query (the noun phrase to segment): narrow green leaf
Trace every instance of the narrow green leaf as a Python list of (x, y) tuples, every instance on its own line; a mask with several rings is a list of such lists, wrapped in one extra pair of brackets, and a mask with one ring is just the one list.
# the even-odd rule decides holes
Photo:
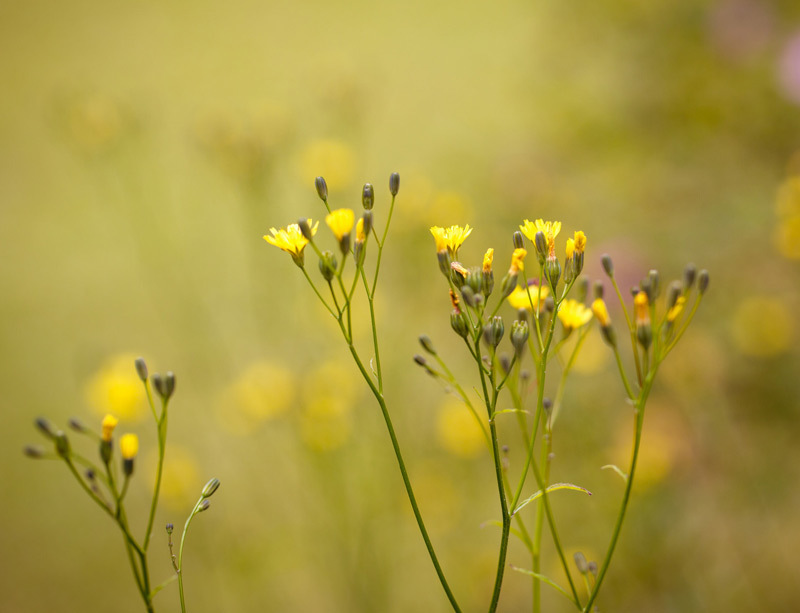
[(566, 597), (571, 602), (580, 607), (578, 604), (568, 592), (548, 577), (544, 575), (525, 569), (517, 567), (513, 565), (509, 565), (511, 569), (516, 571), (533, 577), (546, 583), (554, 588)]
[(511, 408), (513, 409), (505, 409), (493, 412), (492, 418), (500, 414), (511, 413), (522, 413), (529, 414), (531, 413), (527, 410), (523, 409), (515, 409)]
[[(518, 538), (526, 547), (530, 551), (532, 548), (532, 543), (527, 539), (523, 535), (520, 531), (512, 527), (510, 529), (510, 533)], [(503, 525), (500, 520), (488, 520), (488, 521), (481, 523), (480, 526), (482, 528), (488, 525), (495, 526), (502, 529)]]
[(601, 467), (601, 469), (610, 469), (617, 473), (621, 477), (626, 484), (628, 479), (627, 474), (622, 471), (619, 467), (613, 464), (609, 464)]
[[(546, 488), (546, 492), (549, 493), (553, 491), (565, 489), (568, 490), (580, 491), (592, 496), (592, 494), (588, 489), (569, 483), (558, 483), (550, 485)], [(542, 490), (540, 490), (522, 502), (512, 511), (511, 515), (514, 515), (531, 502), (542, 496)]]
[(168, 585), (175, 581), (177, 578), (177, 574), (173, 575), (162, 583), (154, 588), (150, 593), (151, 598), (155, 596), (159, 592)]

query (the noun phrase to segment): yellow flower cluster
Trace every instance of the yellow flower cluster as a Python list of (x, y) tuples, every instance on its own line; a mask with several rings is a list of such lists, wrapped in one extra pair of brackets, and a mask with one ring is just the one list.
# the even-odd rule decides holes
[(458, 250), (472, 231), (468, 224), (463, 227), (456, 225), (451, 226), (447, 228), (436, 226), (431, 227), (430, 230), (435, 240), (437, 253), (448, 252), (453, 259), (456, 258)]
[[(309, 241), (303, 234), (300, 228), (299, 224), (295, 223), (279, 230), (275, 228), (270, 229), (271, 235), (264, 235), (263, 237), (268, 243), (277, 247), (290, 254), (294, 260), (298, 265), (302, 265), (303, 261), (303, 250)], [(319, 223), (314, 224), (310, 218), (307, 222), (313, 237), (316, 233)]]

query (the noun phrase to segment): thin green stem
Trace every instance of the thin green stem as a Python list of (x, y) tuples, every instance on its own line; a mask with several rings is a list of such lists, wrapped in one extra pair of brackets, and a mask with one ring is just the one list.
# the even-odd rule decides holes
[(302, 272), (320, 301), (325, 307), (328, 312), (335, 318), (338, 319), (339, 315), (333, 311), (329, 305), (319, 292), (316, 286), (308, 274), (305, 267), (301, 267)]
[(588, 613), (597, 596), (609, 567), (611, 559), (618, 541), (622, 526), (630, 499), (639, 452), (644, 418), (644, 409), (656, 375), (658, 364), (648, 373), (636, 405), (634, 417), (634, 439), (630, 467), (626, 481), (626, 485), (617, 519), (607, 551), (599, 570), (594, 586), (587, 602), (583, 609), (584, 613)]
[(643, 376), (639, 358), (638, 348), (636, 336), (636, 332), (628, 313), (625, 302), (623, 298), (615, 277), (611, 276), (611, 281), (621, 305), (625, 317), (631, 340), (634, 359), (637, 375), (637, 380), (640, 386), (643, 384)]
[(145, 553), (148, 548), (151, 536), (159, 497), (163, 471), (167, 432), (168, 420), (168, 399), (162, 400), (161, 417), (157, 423), (158, 443), (158, 460), (156, 477), (147, 525), (142, 549)]
[(182, 613), (186, 613), (183, 580), (183, 568), (182, 559), (185, 541), (189, 527), (199, 508), (205, 497), (201, 497), (195, 505), (185, 524), (181, 538), (179, 549), (177, 565), (177, 574), (181, 609)]

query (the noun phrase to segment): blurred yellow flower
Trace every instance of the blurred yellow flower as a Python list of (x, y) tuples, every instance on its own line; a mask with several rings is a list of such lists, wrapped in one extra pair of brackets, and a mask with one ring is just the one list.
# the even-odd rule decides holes
[(539, 286), (529, 285), (530, 296), (527, 288), (517, 286), (507, 298), (510, 305), (515, 309), (524, 309), (529, 311), (538, 306), (539, 297), (543, 300), (549, 295), (549, 288), (545, 286), (541, 286), (541, 293)]
[(331, 451), (341, 447), (349, 440), (352, 428), (350, 414), (340, 411), (344, 405), (329, 398), (322, 398), (305, 407), (300, 419), (300, 432), (302, 440), (311, 449), (318, 452)]
[(117, 418), (110, 414), (108, 414), (102, 419), (101, 430), (101, 439), (106, 442), (112, 441), (113, 436), (113, 432), (119, 422)]
[(358, 219), (356, 226), (356, 242), (363, 243), (366, 239), (366, 235), (364, 231), (364, 221), (363, 217)]
[(124, 434), (120, 440), (120, 452), (122, 457), (129, 460), (135, 458), (138, 452), (139, 444), (138, 438), (136, 434)]
[(493, 255), (493, 249), (489, 248), (486, 252), (483, 259), (482, 271), (487, 274), (492, 271)]
[(463, 243), (472, 231), (468, 223), (463, 227), (456, 225), (445, 228), (434, 226), (429, 228), (435, 240), (437, 252), (441, 253), (447, 250), (450, 254), (451, 258), (456, 259), (458, 250)]
[(561, 222), (557, 221), (544, 221), (538, 218), (534, 223), (525, 218), (523, 225), (519, 226), (520, 230), (530, 241), (535, 243), (535, 236), (537, 232), (543, 232), (548, 245), (548, 249), (551, 256), (555, 254), (555, 238), (559, 233), (561, 229)]
[(111, 413), (128, 422), (140, 420), (145, 414), (145, 406), (146, 396), (144, 386), (137, 374), (134, 363), (138, 356), (133, 354), (120, 354), (109, 359), (102, 366), (88, 381), (85, 388), (85, 394), (88, 405), (96, 414), (101, 415)]
[(567, 260), (572, 259), (575, 249), (575, 244), (574, 239), (571, 238), (566, 240), (566, 256)]
[[(172, 511), (184, 511), (195, 502), (203, 484), (200, 480), (198, 464), (195, 455), (184, 447), (170, 443), (167, 447), (163, 469), (160, 500)], [(155, 474), (158, 458), (158, 449), (153, 449), (146, 457), (147, 471), (151, 474)]]
[[(263, 238), (270, 244), (275, 246), (288, 253), (290, 253), (295, 261), (302, 261), (303, 250), (309, 241), (303, 235), (298, 224), (295, 223), (279, 230), (275, 228), (270, 229), (271, 235), (264, 235)], [(319, 220), (315, 225), (309, 217), (308, 222), (312, 237), (315, 235), (319, 224)]]
[(800, 214), (780, 220), (775, 230), (773, 238), (774, 243), (777, 249), (782, 256), (788, 259), (800, 259)]
[(575, 251), (579, 254), (584, 253), (587, 239), (583, 231), (576, 231), (574, 234), (574, 247)]
[(592, 311), (601, 326), (604, 327), (610, 325), (610, 319), (606, 304), (602, 298), (598, 298), (593, 301), (591, 307)]
[(675, 305), (672, 306), (667, 313), (666, 320), (671, 323), (675, 321), (683, 310), (686, 300), (686, 296), (679, 296), (676, 301)]
[(786, 351), (792, 346), (795, 329), (795, 318), (789, 306), (778, 297), (763, 295), (746, 297), (740, 302), (733, 316), (731, 323), (731, 333), (735, 344), (740, 351), (747, 355), (764, 357), (782, 353)]
[(579, 301), (571, 299), (566, 299), (561, 304), (558, 311), (558, 317), (567, 332), (569, 332), (584, 325), (590, 321), (592, 317), (592, 311)]
[(301, 157), (300, 166), (301, 175), (311, 181), (317, 176), (324, 176), (328, 184), (332, 190), (340, 190), (345, 188), (351, 183), (355, 166), (355, 156), (350, 146), (341, 141), (325, 139), (313, 142), (306, 148)]
[(349, 209), (336, 209), (326, 216), (325, 221), (338, 241), (341, 241), (343, 237), (349, 234), (353, 227), (355, 219), (354, 212)]
[(476, 456), (486, 444), (483, 432), (474, 417), (461, 401), (454, 398), (448, 397), (438, 411), (437, 422), (437, 438), (441, 446), (449, 452), (460, 457), (469, 458)]

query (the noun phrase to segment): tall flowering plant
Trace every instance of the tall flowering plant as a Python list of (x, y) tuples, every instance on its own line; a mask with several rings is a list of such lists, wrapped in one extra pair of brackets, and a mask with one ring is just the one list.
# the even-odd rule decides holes
[[(629, 502), (639, 454), (646, 404), (660, 366), (688, 327), (708, 286), (708, 273), (687, 265), (683, 280), (670, 283), (663, 302), (659, 273), (651, 271), (633, 291), (633, 305), (628, 305), (617, 284), (611, 259), (603, 255), (603, 267), (621, 304), (635, 372), (627, 373), (604, 298), (603, 283), (595, 283), (592, 302), (587, 305), (588, 283), (582, 276), (588, 237), (578, 229), (565, 242), (563, 260), (557, 253), (561, 222), (525, 219), (514, 233), (508, 268), (496, 284), (494, 248), (487, 249), (479, 266), (469, 266), (461, 261), (458, 251), (474, 230), (468, 226), (431, 227), (438, 263), (450, 304), (450, 327), (462, 340), (475, 365), (473, 385), (462, 384), (427, 335), (419, 337), (424, 355), (415, 355), (414, 361), (459, 396), (480, 427), (494, 462), (501, 531), (498, 558), (488, 612), (497, 611), (504, 580), (510, 535), (517, 535), (530, 553), (530, 568), (510, 567), (531, 577), (534, 611), (540, 611), (542, 584), (555, 588), (580, 611), (591, 611), (610, 566)], [(614, 355), (624, 391), (632, 408), (633, 442), (628, 470), (612, 466), (626, 484), (607, 550), (599, 563), (578, 552), (570, 563), (562, 547), (559, 529), (549, 498), (562, 489), (591, 494), (587, 489), (572, 483), (551, 483), (553, 432), (564, 399), (564, 389), (577, 356), (590, 332), (593, 318)], [(382, 231), (376, 227), (373, 210), (375, 189), (369, 184), (364, 185), (360, 217), (349, 209), (331, 209), (325, 180), (318, 176), (315, 188), (327, 211), (325, 219), (338, 247), (336, 252), (319, 248), (316, 239), (319, 222), (304, 218), (282, 229), (272, 228), (264, 240), (290, 254), (327, 312), (334, 318), (356, 366), (381, 409), (411, 507), (439, 581), (454, 611), (462, 611), (439, 561), (416, 500), (384, 393), (385, 372), (381, 364), (378, 329), (374, 306), (383, 253), (399, 186), (399, 176), (394, 172), (389, 181), (391, 200)], [(525, 458), (516, 475), (511, 476), (498, 435), (497, 419), (515, 418), (524, 444)], [(363, 350), (354, 344), (352, 309), (358, 294), (367, 300), (371, 333), (371, 372), (366, 369)], [(563, 586), (542, 572), (542, 544), (546, 529), (567, 580)], [(309, 246), (316, 256), (320, 274), (313, 277), (306, 268), (305, 251)], [(479, 390), (480, 403), (464, 391), (474, 385)], [(369, 274), (365, 266), (368, 250), (375, 261)], [(530, 361), (535, 375), (533, 379), (521, 365)], [(501, 398), (510, 400), (511, 408), (499, 409)], [(533, 525), (525, 515), (534, 508)]]

